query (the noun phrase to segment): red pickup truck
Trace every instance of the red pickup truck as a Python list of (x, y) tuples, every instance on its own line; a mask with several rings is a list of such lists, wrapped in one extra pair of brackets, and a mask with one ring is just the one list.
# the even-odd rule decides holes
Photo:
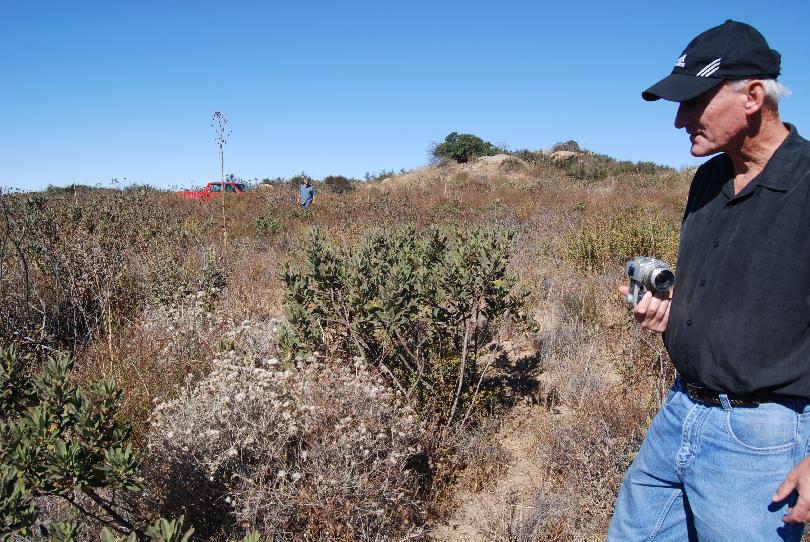
[(204, 190), (200, 191), (180, 191), (176, 194), (183, 198), (189, 199), (206, 200), (223, 193), (228, 194), (244, 194), (246, 191), (244, 185), (240, 183), (227, 181), (226, 182), (216, 181), (207, 184)]

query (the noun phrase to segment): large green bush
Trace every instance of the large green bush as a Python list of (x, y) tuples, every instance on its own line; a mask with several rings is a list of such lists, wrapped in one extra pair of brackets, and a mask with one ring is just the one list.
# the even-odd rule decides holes
[[(183, 515), (174, 520), (159, 518), (152, 526), (142, 527), (133, 492), (140, 491), (140, 456), (130, 445), (131, 427), (119, 419), (118, 409), (121, 393), (112, 380), (97, 382), (88, 391), (73, 383), (74, 358), (60, 354), (48, 357), (41, 371), (37, 371), (34, 357), (12, 348), (0, 349), (0, 541), (24, 539), (70, 542), (85, 538), (86, 532), (100, 529), (103, 542), (121, 542), (119, 535), (127, 536), (126, 541), (147, 540), (154, 542), (187, 542), (195, 529), (183, 529)], [(39, 505), (43, 499), (66, 510), (64, 521), (53, 522), (42, 517)], [(249, 533), (243, 542), (259, 542), (257, 533)]]
[(460, 134), (456, 132), (452, 132), (446, 136), (444, 141), (431, 149), (431, 153), (434, 159), (446, 159), (461, 163), (465, 163), (475, 158), (482, 156), (489, 156), (497, 154), (501, 150), (491, 143), (471, 134)]
[[(134, 531), (135, 527), (125, 518), (116, 502), (115, 490), (139, 490), (136, 478), (139, 460), (128, 443), (130, 428), (117, 419), (117, 406), (120, 394), (112, 381), (97, 383), (88, 393), (71, 382), (73, 360), (65, 356), (48, 357), (41, 374), (32, 374), (34, 362), (30, 356), (22, 356), (14, 349), (0, 350), (0, 481), (0, 514), (2, 533), (30, 536), (39, 514), (35, 501), (41, 497), (55, 498), (86, 518), (107, 518), (108, 523), (119, 529)], [(57, 532), (76, 532), (76, 525), (63, 523), (50, 527)]]
[(523, 297), (516, 289), (516, 278), (508, 272), (509, 251), (514, 232), (489, 229), (451, 230), (430, 229), (420, 232), (409, 226), (392, 233), (382, 232), (371, 235), (355, 246), (335, 247), (315, 231), (305, 243), (304, 266), (287, 270), (283, 277), (287, 287), (285, 310), (290, 323), (284, 339), (292, 351), (310, 349), (327, 351), (343, 358), (359, 356), (378, 367), (388, 380), (413, 405), (431, 420), (448, 425), (468, 417), (478, 402), (484, 374), (477, 362), (480, 349), (490, 338), (493, 322), (500, 317), (508, 316), (521, 321)]

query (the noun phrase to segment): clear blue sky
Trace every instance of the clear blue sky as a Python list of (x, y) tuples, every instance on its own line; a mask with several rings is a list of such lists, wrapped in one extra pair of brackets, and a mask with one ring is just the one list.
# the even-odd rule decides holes
[(668, 73), (686, 43), (696, 34), (729, 18), (754, 24), (783, 56), (782, 81), (795, 92), (782, 104), (782, 116), (810, 137), (810, 1), (594, 2), (354, 1), (288, 2), (201, 1), (76, 2), (7, 0), (0, 2), (0, 99), (0, 186), (39, 190), (50, 184), (107, 184), (114, 178), (161, 187), (190, 187), (219, 177), (219, 158), (210, 117), (214, 111), (224, 112), (232, 132), (225, 150), (225, 172), (247, 179), (293, 175), (303, 171), (315, 177), (337, 174), (362, 178), (365, 172), (416, 167), (426, 163), (428, 145), (454, 131), (470, 133), (513, 149), (541, 149), (572, 138), (588, 149), (623, 159), (646, 160), (676, 166), (700, 163), (689, 155), (687, 136), (672, 127), (676, 104), (642, 101), (639, 92)]

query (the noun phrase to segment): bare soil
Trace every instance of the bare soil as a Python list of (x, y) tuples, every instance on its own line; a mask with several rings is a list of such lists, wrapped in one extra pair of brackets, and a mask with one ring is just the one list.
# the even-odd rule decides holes
[[(483, 481), (479, 491), (471, 491), (468, 484), (462, 480), (455, 495), (456, 505), (454, 514), (431, 532), (432, 538), (438, 542), (483, 542), (501, 538), (502, 533), (509, 528), (502, 523), (520, 514), (521, 510), (529, 507), (533, 495), (544, 486), (544, 471), (537, 453), (537, 439), (544, 425), (551, 423), (562, 423), (568, 412), (539, 399), (537, 390), (543, 390), (541, 374), (530, 371), (526, 376), (531, 382), (520, 387), (528, 392), (521, 399), (502, 419), (500, 428), (491, 440), (499, 444), (506, 459), (497, 478)], [(508, 365), (514, 369), (537, 355), (535, 349), (529, 343), (516, 344), (513, 351), (511, 343), (506, 343)]]

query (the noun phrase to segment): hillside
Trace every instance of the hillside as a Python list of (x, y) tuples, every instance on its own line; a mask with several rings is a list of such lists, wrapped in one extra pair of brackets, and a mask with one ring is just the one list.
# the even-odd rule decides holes
[[(294, 207), (295, 187), (271, 183), (245, 196), (200, 204), (146, 187), (0, 195), (4, 216), (0, 284), (0, 337), (27, 357), (23, 374), (39, 372), (43, 358), (62, 350), (76, 357), (73, 381), (85, 387), (95, 379), (113, 377), (123, 392), (117, 404), (120, 419), (132, 425), (132, 444), (146, 459), (137, 473), (143, 489), (110, 500), (131, 526), (182, 514), (202, 540), (222, 540), (257, 530), (263, 539), (356, 540), (602, 540), (619, 483), (672, 376), (658, 338), (636, 329), (616, 291), (625, 261), (642, 253), (675, 262), (679, 223), (691, 174), (645, 163), (633, 164), (586, 152), (558, 154), (521, 152), (481, 158), (470, 163), (429, 166), (338, 191), (319, 183), (317, 201), (307, 213)], [(41, 524), (67, 518), (72, 507), (63, 499), (44, 496), (38, 499)], [(82, 515), (81, 529), (88, 534), (117, 521), (112, 511), (98, 507), (95, 519)], [(71, 490), (77, 502), (89, 510), (98, 503)]]

